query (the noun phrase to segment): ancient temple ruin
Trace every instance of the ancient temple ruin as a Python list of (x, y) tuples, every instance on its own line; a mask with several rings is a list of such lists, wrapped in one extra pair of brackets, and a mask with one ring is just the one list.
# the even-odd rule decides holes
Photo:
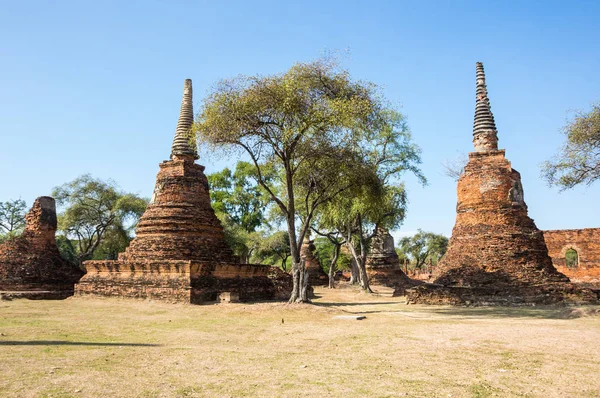
[(329, 279), (327, 274), (323, 270), (319, 260), (314, 254), (314, 252), (316, 249), (314, 242), (307, 237), (304, 240), (300, 250), (300, 254), (301, 258), (305, 260), (305, 268), (308, 273), (309, 277), (309, 285), (314, 286), (328, 285)]
[(33, 206), (26, 216), (26, 224), (24, 232), (19, 236), (0, 244), (0, 295), (5, 298), (18, 297), (37, 299), (63, 299), (74, 294), (74, 285), (84, 273), (79, 268), (63, 259), (60, 255), (56, 242), (57, 218), (55, 200), (50, 197), (43, 196), (36, 199)]
[(483, 65), (476, 63), (476, 106), (473, 133), (474, 152), (469, 154), (469, 160), (458, 182), (457, 216), (447, 252), (433, 273), (434, 283), (419, 287), (407, 293), (409, 302), (454, 304), (475, 303), (502, 304), (576, 302), (594, 301), (596, 297), (593, 292), (580, 290), (569, 282), (568, 278), (556, 270), (549, 255), (543, 235), (528, 215), (520, 175), (505, 157), (505, 151), (498, 148), (497, 130), (488, 97)]
[(405, 287), (415, 284), (402, 270), (399, 258), (396, 252), (393, 238), (389, 231), (383, 228), (379, 227), (371, 240), (369, 253), (366, 260), (366, 268), (370, 283), (374, 285), (381, 285), (391, 287)]
[(185, 82), (180, 114), (172, 146), (170, 159), (161, 163), (151, 201), (136, 227), (136, 236), (123, 254), (115, 261), (88, 261), (84, 263), (87, 273), (76, 287), (76, 295), (91, 295), (148, 298), (172, 301), (197, 303), (216, 300), (219, 294), (227, 293), (241, 300), (255, 300), (289, 296), (289, 292), (281, 291), (286, 284), (277, 284), (270, 278), (271, 268), (265, 265), (241, 264), (225, 241), (224, 231), (210, 204), (209, 188), (204, 166), (194, 163), (199, 158), (191, 131), (193, 120), (192, 93), (192, 82), (188, 78)]

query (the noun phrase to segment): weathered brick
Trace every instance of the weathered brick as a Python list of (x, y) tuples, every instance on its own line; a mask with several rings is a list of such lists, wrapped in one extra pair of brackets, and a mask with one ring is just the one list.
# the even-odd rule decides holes
[[(26, 216), (26, 226), (24, 232), (18, 237), (9, 240), (0, 245), (0, 291), (12, 291), (11, 296), (41, 299), (61, 299), (73, 295), (74, 289), (74, 283), (84, 274), (79, 268), (63, 259), (58, 250), (55, 237), (57, 226), (56, 206), (54, 198), (42, 196), (36, 199), (33, 206)], [(8, 297), (7, 293), (2, 295)]]

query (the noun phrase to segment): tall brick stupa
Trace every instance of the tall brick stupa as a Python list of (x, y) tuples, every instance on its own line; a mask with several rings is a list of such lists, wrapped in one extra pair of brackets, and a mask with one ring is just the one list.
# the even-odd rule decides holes
[(563, 301), (594, 301), (595, 295), (590, 292), (581, 291), (569, 283), (569, 279), (554, 268), (545, 243), (543, 235), (529, 216), (520, 175), (505, 157), (505, 150), (499, 149), (497, 131), (488, 96), (483, 65), (479, 61), (476, 65), (476, 101), (473, 134), (474, 152), (469, 153), (469, 160), (458, 182), (457, 192), (458, 196), (456, 223), (453, 229), (447, 252), (433, 273), (434, 284), (418, 287), (408, 294), (409, 302), (452, 304), (477, 303), (502, 304), (538, 303), (553, 303)]
[(277, 288), (269, 276), (271, 271), (269, 266), (256, 264), (241, 264), (226, 242), (223, 228), (211, 207), (208, 181), (204, 171), (205, 167), (194, 163), (198, 158), (195, 141), (191, 132), (193, 122), (192, 83), (188, 78), (185, 82), (181, 109), (171, 150), (170, 159), (161, 163), (151, 201), (136, 227), (136, 235), (125, 252), (120, 254), (118, 261), (88, 261), (84, 263), (87, 274), (76, 287), (76, 295), (96, 295), (147, 298), (196, 303), (215, 300), (220, 293), (230, 293), (242, 300), (270, 299), (278, 295)]

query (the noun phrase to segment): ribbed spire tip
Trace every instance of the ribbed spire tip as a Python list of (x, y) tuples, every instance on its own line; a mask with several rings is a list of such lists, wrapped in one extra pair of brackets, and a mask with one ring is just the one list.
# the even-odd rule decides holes
[(185, 79), (181, 108), (171, 152), (171, 159), (174, 155), (179, 156), (191, 156), (195, 159), (199, 158), (196, 148), (196, 144), (191, 131), (193, 123), (193, 106), (192, 99), (193, 95), (192, 84), (192, 79)]
[(474, 123), (473, 130), (475, 151), (497, 150), (497, 131), (493, 114), (492, 113), (485, 80), (485, 74), (482, 62), (476, 62), (476, 101)]

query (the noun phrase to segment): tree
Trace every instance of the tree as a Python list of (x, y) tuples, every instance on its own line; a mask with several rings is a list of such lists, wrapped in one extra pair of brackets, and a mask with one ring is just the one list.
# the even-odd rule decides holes
[(10, 200), (6, 202), (0, 202), (0, 234), (12, 235), (17, 233), (25, 227), (25, 219), (26, 203), (21, 199), (17, 199), (15, 200)]
[[(289, 237), (292, 262), (293, 290), (289, 302), (308, 302), (306, 270), (300, 256), (300, 247), (310, 227), (315, 210), (349, 188), (345, 176), (350, 173), (357, 174), (361, 166), (359, 153), (362, 149), (353, 145), (358, 141), (354, 136), (382, 128), (388, 110), (373, 84), (353, 81), (347, 72), (339, 69), (336, 63), (325, 58), (311, 63), (297, 64), (284, 74), (270, 76), (240, 77), (220, 82), (204, 101), (202, 111), (194, 129), (200, 140), (215, 147), (240, 149), (248, 155), (256, 170), (257, 181), (267, 192), (285, 217)], [(267, 181), (264, 170), (273, 170), (274, 181)]]
[(431, 265), (437, 265), (437, 264), (446, 251), (449, 239), (442, 235), (429, 232), (425, 232), (419, 229), (417, 233), (411, 237), (406, 237), (400, 240), (399, 244), (401, 253), (407, 258), (409, 258), (413, 264), (413, 269), (422, 269), (427, 262)]
[(53, 194), (58, 204), (65, 209), (59, 214), (58, 221), (59, 230), (69, 239), (76, 248), (76, 263), (93, 258), (97, 249), (102, 246), (107, 258), (114, 258), (117, 250), (121, 251), (129, 243), (125, 236), (129, 237), (134, 228), (137, 221), (145, 210), (148, 201), (133, 194), (128, 194), (119, 190), (115, 183), (111, 181), (105, 182), (85, 174), (70, 182), (53, 189)]
[(400, 113), (391, 109), (386, 109), (380, 116), (379, 125), (359, 137), (355, 145), (362, 148), (363, 161), (365, 165), (357, 177), (359, 182), (353, 184), (347, 192), (331, 200), (327, 205), (320, 209), (317, 219), (317, 232), (323, 236), (338, 235), (343, 236), (343, 241), (349, 249), (355, 261), (353, 262), (351, 282), (360, 284), (365, 291), (371, 291), (366, 271), (366, 263), (370, 240), (376, 235), (378, 227), (392, 229), (400, 226), (404, 219), (407, 203), (406, 192), (400, 178), (405, 172), (412, 172), (422, 184), (426, 184), (426, 180), (418, 166), (421, 161), (419, 148), (412, 142), (410, 133), (404, 118)]
[(442, 164), (444, 171), (444, 175), (449, 177), (453, 179), (454, 181), (458, 181), (464, 172), (465, 167), (469, 161), (468, 155), (461, 153), (457, 158), (450, 160), (446, 159)]
[(579, 112), (563, 127), (562, 132), (566, 137), (566, 142), (555, 157), (549, 161), (544, 162), (542, 166), (542, 176), (549, 184), (558, 186), (561, 191), (572, 188), (580, 184), (590, 185), (600, 178), (600, 103), (596, 103), (589, 112)]
[(260, 239), (255, 255), (259, 260), (260, 262), (267, 261), (271, 263), (279, 262), (282, 269), (287, 272), (287, 259), (291, 256), (290, 246), (290, 242), (288, 234), (286, 231), (277, 231), (272, 234), (267, 236), (264, 236)]
[(267, 222), (265, 216), (270, 203), (270, 198), (261, 186), (257, 184), (254, 166), (247, 162), (238, 161), (234, 172), (227, 168), (207, 176), (210, 187), (211, 204), (224, 228), (225, 237), (229, 245), (240, 258), (242, 263), (248, 263), (253, 252), (258, 244), (256, 230)]

